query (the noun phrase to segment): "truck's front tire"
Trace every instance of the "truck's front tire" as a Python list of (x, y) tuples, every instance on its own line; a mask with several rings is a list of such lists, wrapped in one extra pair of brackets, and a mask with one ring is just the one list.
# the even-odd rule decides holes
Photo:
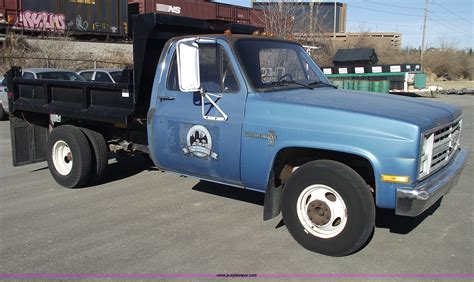
[(352, 169), (344, 164), (328, 160), (320, 160), (307, 163), (296, 170), (285, 185), (283, 193), (282, 210), (283, 219), (290, 233), (298, 243), (308, 250), (331, 256), (342, 256), (350, 254), (360, 249), (368, 240), (374, 228), (375, 222), (375, 207), (372, 195), (363, 179)]
[(81, 186), (86, 183), (90, 176), (92, 161), (91, 149), (85, 135), (79, 128), (69, 125), (65, 125), (54, 128), (49, 137), (47, 147), (47, 161), (51, 173), (56, 182), (65, 187), (70, 188), (76, 188)]

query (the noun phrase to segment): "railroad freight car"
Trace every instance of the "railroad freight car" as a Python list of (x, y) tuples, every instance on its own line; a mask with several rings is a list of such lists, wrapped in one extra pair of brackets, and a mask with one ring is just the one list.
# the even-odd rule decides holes
[(261, 21), (260, 11), (255, 9), (219, 3), (207, 0), (128, 0), (129, 5), (129, 9), (138, 11), (139, 14), (148, 13), (157, 13), (184, 16), (212, 21), (228, 22), (235, 23), (246, 24), (254, 26), (263, 27), (263, 23)]
[(14, 24), (16, 16), (20, 8), (20, 1), (16, 0), (0, 0), (0, 24), (1, 26), (5, 26)]
[(0, 22), (3, 22), (3, 26), (16, 30), (28, 32), (67, 32), (74, 36), (101, 36), (123, 38), (127, 36), (128, 28), (128, 0), (20, 0), (0, 0), (0, 11), (1, 15)]

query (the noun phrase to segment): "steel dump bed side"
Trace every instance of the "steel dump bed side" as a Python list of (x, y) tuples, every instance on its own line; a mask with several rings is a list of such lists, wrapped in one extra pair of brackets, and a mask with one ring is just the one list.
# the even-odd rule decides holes
[(47, 114), (53, 114), (62, 115), (73, 118), (112, 123), (118, 123), (127, 124), (129, 120), (133, 117), (134, 109), (133, 85), (131, 84), (110, 84), (72, 81), (23, 79), (21, 76), (21, 68), (15, 67), (8, 72), (12, 79), (12, 83), (9, 87), (12, 96), (11, 101), (13, 111), (23, 111)]

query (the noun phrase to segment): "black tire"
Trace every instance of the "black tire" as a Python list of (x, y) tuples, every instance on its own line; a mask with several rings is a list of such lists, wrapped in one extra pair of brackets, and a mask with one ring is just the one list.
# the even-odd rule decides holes
[(4, 105), (0, 104), (0, 120), (5, 120), (7, 116), (8, 116), (6, 112), (4, 111), (3, 106)]
[(103, 135), (93, 130), (85, 128), (79, 128), (86, 136), (89, 142), (90, 147), (92, 150), (92, 157), (91, 172), (90, 183), (96, 182), (100, 180), (104, 174), (108, 163), (108, 153), (107, 144)]
[[(285, 224), (290, 233), (299, 244), (308, 250), (330, 256), (344, 256), (355, 252), (365, 245), (374, 229), (375, 223), (375, 206), (373, 197), (364, 180), (351, 168), (341, 163), (328, 160), (319, 160), (307, 163), (296, 170), (285, 185), (282, 197), (282, 213)], [(342, 208), (341, 201), (336, 199), (342, 199), (346, 212), (343, 220), (334, 220), (330, 213), (325, 213), (320, 207), (330, 207), (324, 205), (330, 201), (336, 203)], [(329, 193), (324, 194), (327, 199), (320, 201), (312, 200), (309, 191), (317, 191), (312, 189), (320, 189), (324, 192), (325, 187), (332, 189), (339, 198)], [(320, 236), (319, 230), (326, 228), (339, 228), (337, 232), (329, 233), (331, 237)], [(317, 216), (313, 213), (303, 215), (302, 211), (312, 211), (315, 205), (314, 212), (319, 208)], [(298, 206), (299, 196), (302, 204)], [(327, 222), (323, 217), (327, 215)], [(297, 216), (300, 209), (300, 217)], [(314, 221), (322, 224), (318, 225)], [(308, 207), (306, 209), (299, 207)]]
[[(75, 188), (80, 187), (88, 181), (90, 175), (92, 160), (91, 150), (86, 137), (81, 130), (77, 127), (69, 125), (64, 125), (53, 129), (48, 139), (47, 150), (47, 160), (50, 172), (57, 183), (68, 188)], [(53, 150), (57, 152), (59, 150), (54, 150), (61, 144), (70, 150), (71, 156), (70, 155), (71, 160), (66, 160), (68, 156), (64, 156), (64, 164), (68, 164), (72, 161), (69, 169), (63, 169), (61, 174), (61, 153), (54, 154)], [(57, 155), (60, 157), (55, 161), (58, 163), (58, 167), (56, 167), (53, 155)]]
[(153, 160), (152, 159), (149, 154), (145, 153), (143, 153), (142, 156), (146, 163), (149, 167), (156, 167), (156, 165), (155, 165)]

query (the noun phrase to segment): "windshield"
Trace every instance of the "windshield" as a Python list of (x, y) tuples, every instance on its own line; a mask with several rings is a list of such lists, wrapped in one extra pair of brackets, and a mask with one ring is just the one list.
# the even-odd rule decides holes
[(110, 74), (112, 77), (115, 83), (118, 83), (120, 80), (122, 73), (122, 71), (113, 71), (115, 72), (110, 72)]
[(252, 84), (257, 91), (269, 91), (281, 89), (296, 88), (304, 87), (304, 85), (323, 85), (329, 82), (316, 64), (300, 45), (293, 43), (270, 40), (254, 39), (242, 39), (236, 42), (236, 48), (244, 68)]
[(86, 81), (85, 79), (75, 73), (71, 72), (44, 72), (42, 73), (37, 73), (37, 75), (38, 79), (42, 79), (59, 80), (78, 81)]

